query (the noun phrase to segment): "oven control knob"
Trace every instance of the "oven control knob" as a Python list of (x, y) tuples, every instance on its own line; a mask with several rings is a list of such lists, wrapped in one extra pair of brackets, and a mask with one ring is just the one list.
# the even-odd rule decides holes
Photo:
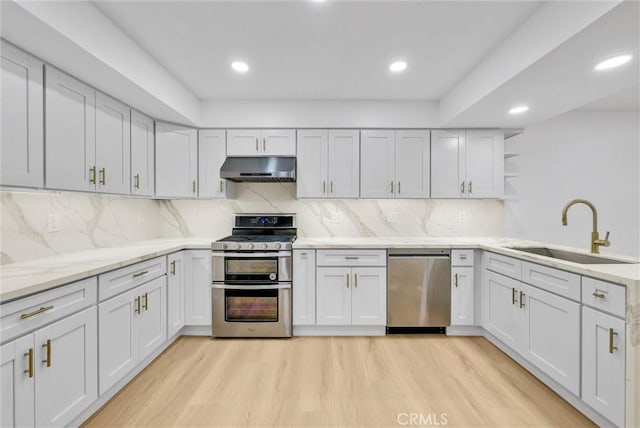
[(222, 244), (222, 249), (227, 249), (228, 245), (226, 244)]
[(276, 249), (279, 249), (283, 246), (279, 243), (276, 243), (275, 246)]
[(254, 244), (250, 244), (252, 243), (248, 244), (248, 248), (251, 249), (255, 248), (254, 247)]

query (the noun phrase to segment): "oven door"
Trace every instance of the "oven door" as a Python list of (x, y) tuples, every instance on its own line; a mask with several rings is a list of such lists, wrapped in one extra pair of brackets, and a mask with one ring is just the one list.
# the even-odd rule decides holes
[(265, 285), (242, 285), (223, 283), (212, 283), (212, 336), (217, 337), (291, 337), (291, 283), (281, 283)]
[(291, 281), (292, 271), (291, 252), (284, 251), (264, 252), (226, 252), (212, 251), (212, 280), (215, 282), (222, 282), (236, 284), (274, 283)]

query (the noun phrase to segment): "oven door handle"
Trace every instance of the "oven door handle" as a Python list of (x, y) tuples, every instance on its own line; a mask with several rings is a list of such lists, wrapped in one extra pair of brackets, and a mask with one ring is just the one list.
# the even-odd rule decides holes
[(291, 257), (292, 253), (288, 251), (266, 252), (232, 252), (216, 251), (212, 251), (212, 257), (222, 257), (245, 258), (263, 258), (286, 257)]
[(212, 283), (211, 287), (215, 289), (224, 289), (247, 290), (261, 290), (284, 289), (291, 289), (291, 283), (286, 283), (279, 283), (260, 285), (242, 285), (223, 283)]

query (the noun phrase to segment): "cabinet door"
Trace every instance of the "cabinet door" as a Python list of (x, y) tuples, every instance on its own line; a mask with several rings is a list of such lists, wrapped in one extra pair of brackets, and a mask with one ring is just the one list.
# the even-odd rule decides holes
[(99, 328), (99, 376), (100, 396), (107, 391), (139, 363), (139, 332), (137, 326), (137, 320), (140, 316), (141, 303), (139, 299), (139, 289), (137, 288), (105, 301), (98, 305)]
[(139, 357), (141, 362), (160, 346), (167, 339), (167, 324), (166, 275), (151, 281), (138, 288), (138, 292), (141, 299), (141, 314), (138, 318), (139, 336)]
[(328, 162), (328, 197), (333, 198), (357, 198), (359, 195), (359, 166), (360, 162), (359, 151), (359, 130), (329, 130), (328, 153), (329, 153)]
[(498, 198), (503, 197), (504, 189), (504, 134), (498, 131), (473, 130), (466, 132), (465, 152), (466, 164), (466, 185), (467, 197), (472, 198)]
[(331, 268), (323, 267), (316, 270), (316, 321), (318, 325), (351, 325), (351, 268)]
[(211, 326), (212, 321), (211, 312), (212, 303), (210, 287), (211, 285), (211, 252), (206, 250), (192, 250), (185, 253), (185, 325), (198, 325)]
[(522, 325), (522, 337), (520, 353), (528, 360), (575, 395), (579, 397), (580, 391), (580, 305), (567, 299), (557, 296), (534, 287), (522, 284), (518, 299), (518, 307), (524, 318)]
[(155, 179), (154, 175), (155, 169), (155, 158), (154, 125), (153, 120), (142, 114), (132, 109), (131, 116), (131, 193), (135, 195), (154, 196)]
[(131, 148), (130, 142), (131, 134), (131, 111), (129, 107), (102, 93), (98, 92), (96, 96), (96, 165), (98, 172), (97, 190), (101, 192), (123, 194), (130, 194), (130, 170)]
[(297, 177), (296, 181), (297, 193), (297, 198), (323, 198), (327, 196), (328, 188), (327, 178), (328, 164), (328, 130), (297, 130), (298, 139), (297, 148)]
[(292, 129), (270, 129), (262, 131), (261, 155), (269, 156), (296, 156), (296, 131)]
[(474, 267), (452, 267), (451, 302), (451, 325), (458, 325), (471, 326), (475, 325), (474, 316)]
[(391, 130), (362, 130), (361, 135), (360, 156), (361, 154), (360, 171), (360, 198), (392, 198), (396, 196), (398, 190), (395, 181), (395, 132)]
[(509, 347), (517, 351), (520, 349), (521, 321), (521, 315), (518, 311), (518, 294), (523, 284), (511, 279), (489, 271), (485, 271), (483, 297), (484, 307), (483, 311), (484, 323), (484, 328)]
[(43, 63), (22, 51), (1, 40), (0, 55), (1, 59), (0, 74), (2, 93), (0, 99), (1, 147), (0, 160), (1, 164), (0, 179), (0, 184), (9, 186), (32, 187), (43, 187), (44, 163), (43, 116)]
[(258, 156), (262, 150), (261, 131), (252, 129), (247, 130), (239, 129), (227, 129), (226, 152), (227, 156)]
[(431, 134), (431, 198), (458, 198), (465, 197), (465, 191), (463, 191), (462, 186), (465, 176), (464, 159), (462, 155), (464, 153), (465, 135), (464, 131), (446, 130), (434, 130)]
[(197, 194), (197, 133), (196, 129), (161, 123), (156, 123), (156, 196), (171, 198), (194, 198)]
[(96, 92), (93, 88), (50, 66), (46, 66), (45, 130), (46, 134), (46, 151), (45, 155), (46, 169), (46, 187), (56, 189), (75, 190), (84, 191), (95, 190), (97, 174), (95, 160), (95, 112)]
[(396, 197), (401, 198), (428, 198), (430, 194), (430, 131), (396, 131), (395, 140), (395, 163)]
[(233, 182), (220, 178), (220, 169), (226, 158), (226, 134), (225, 130), (198, 130), (198, 154), (199, 198), (224, 198), (233, 193)]
[(95, 306), (76, 314), (35, 332), (36, 362), (45, 361), (50, 363), (36, 363), (36, 388), (35, 393), (36, 411), (36, 426), (66, 426), (93, 402), (97, 397), (97, 310)]
[(293, 319), (292, 325), (316, 325), (316, 263), (315, 250), (293, 250), (293, 257), (292, 306)]
[(352, 268), (352, 280), (353, 286), (351, 292), (351, 324), (356, 325), (386, 325), (387, 304), (386, 303), (386, 268)]
[(625, 426), (625, 322), (619, 319), (587, 307), (582, 306), (582, 398), (585, 402), (619, 427)]
[(184, 251), (168, 255), (167, 291), (167, 318), (168, 329), (167, 336), (171, 337), (177, 333), (184, 325), (185, 317), (185, 295), (184, 297), (185, 290), (184, 283), (185, 279), (184, 274)]
[(30, 350), (32, 354), (31, 360), (34, 367), (41, 362), (35, 360), (38, 354), (34, 348), (34, 337), (32, 333), (0, 347), (0, 393), (1, 399), (0, 427), (14, 427), (35, 426), (34, 394), (35, 388), (35, 374), (33, 370), (29, 373), (30, 358), (29, 354)]

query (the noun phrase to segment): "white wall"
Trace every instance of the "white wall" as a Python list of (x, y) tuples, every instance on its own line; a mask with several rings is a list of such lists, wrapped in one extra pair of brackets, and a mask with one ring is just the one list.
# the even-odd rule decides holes
[(535, 240), (590, 249), (591, 211), (584, 205), (573, 206), (568, 213), (568, 226), (561, 226), (561, 214), (563, 206), (573, 198), (584, 198), (593, 202), (598, 210), (599, 231), (602, 237), (606, 231), (610, 231), (611, 248), (601, 248), (602, 253), (640, 256), (640, 140), (638, 112), (609, 112), (575, 111), (529, 127), (524, 133), (507, 141), (504, 149), (509, 152), (518, 152), (517, 156), (506, 161), (505, 172), (516, 171), (520, 177), (507, 179), (505, 192), (516, 194), (514, 199), (505, 202), (505, 236)]

